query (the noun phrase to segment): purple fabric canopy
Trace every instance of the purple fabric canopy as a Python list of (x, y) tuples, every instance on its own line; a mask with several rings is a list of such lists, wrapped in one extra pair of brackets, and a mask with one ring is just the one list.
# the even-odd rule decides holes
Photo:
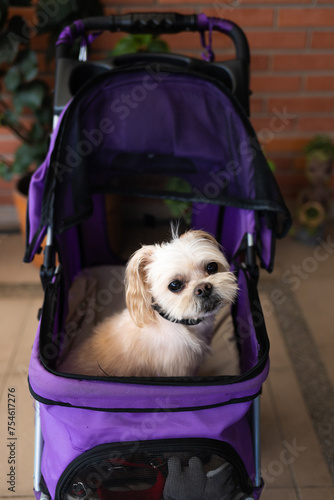
[[(236, 253), (246, 232), (253, 233), (262, 264), (269, 269), (272, 264), (272, 240), (286, 232), (288, 222), (288, 214), (274, 179), (259, 147), (253, 130), (243, 112), (231, 95), (212, 82), (201, 77), (163, 70), (158, 65), (144, 70), (102, 74), (80, 91), (63, 114), (59, 127), (54, 133), (48, 156), (34, 176), (29, 195), (29, 243), (25, 260), (31, 260), (38, 247), (44, 227), (51, 224), (57, 234), (90, 217), (93, 209), (92, 193), (107, 190), (128, 194), (138, 192), (138, 180), (156, 176), (177, 176), (190, 183), (191, 191), (177, 195), (194, 203), (193, 227), (203, 226), (203, 218), (210, 224), (215, 224), (217, 211), (214, 205), (229, 207), (227, 231), (239, 229), (234, 238), (223, 238), (229, 259)], [(169, 196), (164, 193), (151, 193), (147, 196)], [(213, 233), (218, 232), (216, 223)]]

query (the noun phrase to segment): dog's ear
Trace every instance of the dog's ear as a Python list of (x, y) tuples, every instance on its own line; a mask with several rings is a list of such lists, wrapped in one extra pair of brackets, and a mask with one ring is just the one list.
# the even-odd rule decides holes
[(145, 268), (149, 263), (154, 250), (154, 246), (144, 246), (134, 253), (127, 264), (125, 276), (125, 286), (126, 304), (130, 314), (134, 322), (138, 327), (142, 327), (146, 324), (154, 320), (154, 311), (152, 307), (152, 297), (148, 287), (146, 270)]

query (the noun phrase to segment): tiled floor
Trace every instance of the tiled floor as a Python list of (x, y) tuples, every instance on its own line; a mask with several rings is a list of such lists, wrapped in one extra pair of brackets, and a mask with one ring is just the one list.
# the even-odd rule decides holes
[[(262, 407), (262, 462), (263, 476), (266, 484), (261, 500), (334, 500), (334, 449), (332, 445), (334, 437), (334, 400), (333, 396), (334, 374), (334, 314), (333, 291), (334, 267), (334, 239), (326, 239), (316, 247), (307, 247), (288, 238), (278, 243), (275, 273), (269, 276), (262, 272), (260, 289), (263, 308), (266, 315), (267, 327), (271, 341), (271, 372), (263, 388)], [(13, 234), (1, 234), (0, 239), (0, 291), (1, 331), (0, 368), (1, 375), (0, 428), (0, 498), (32, 498), (33, 440), (33, 402), (27, 390), (27, 373), (30, 351), (37, 327), (36, 315), (43, 296), (39, 284), (38, 270), (31, 265), (21, 264), (23, 248), (21, 236)], [(9, 394), (15, 394), (15, 440), (9, 438), (8, 415)], [(15, 479), (15, 493), (8, 490), (10, 446), (11, 441), (17, 463)]]

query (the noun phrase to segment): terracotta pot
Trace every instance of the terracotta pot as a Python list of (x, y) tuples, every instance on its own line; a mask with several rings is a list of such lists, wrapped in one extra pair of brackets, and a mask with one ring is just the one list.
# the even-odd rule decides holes
[[(31, 174), (27, 174), (20, 178), (19, 178), (16, 184), (16, 187), (13, 193), (13, 197), (19, 221), (20, 229), (24, 239), (24, 243), (26, 240), (26, 220), (27, 204), (29, 187), (31, 178)], [(42, 253), (35, 256), (33, 262), (39, 269), (43, 262), (43, 253)], [(45, 240), (42, 245), (44, 249)]]

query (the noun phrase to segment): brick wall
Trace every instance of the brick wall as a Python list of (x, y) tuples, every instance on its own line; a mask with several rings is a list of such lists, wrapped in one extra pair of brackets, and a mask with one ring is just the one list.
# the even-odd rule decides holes
[[(249, 40), (251, 52), (251, 119), (269, 158), (276, 162), (276, 176), (285, 197), (293, 199), (307, 182), (304, 173), (303, 147), (316, 133), (329, 133), (334, 139), (334, 5), (332, 0), (230, 0), (211, 2), (200, 0), (184, 0), (181, 5), (175, 0), (119, 0), (113, 1), (103, 0), (105, 14), (124, 13), (131, 11), (177, 11), (183, 13), (203, 12), (207, 15), (231, 19), (243, 28)], [(201, 50), (198, 34), (184, 34), (164, 37), (173, 51), (200, 57)], [(233, 49), (228, 39), (215, 33), (213, 44), (217, 60), (233, 57)], [(113, 44), (118, 36), (107, 34), (94, 41), (92, 57), (101, 57)], [(41, 74), (52, 83), (52, 69), (46, 67), (42, 54), (47, 42), (45, 36), (32, 41), (34, 48), (39, 51)], [(11, 139), (7, 131), (0, 128), (0, 151), (10, 155), (17, 143), (16, 139)], [(15, 9), (15, 13), (25, 13), (33, 21), (32, 9)], [(4, 194), (4, 187), (0, 184), (0, 196)], [(331, 185), (333, 190), (334, 183), (332, 179)]]

